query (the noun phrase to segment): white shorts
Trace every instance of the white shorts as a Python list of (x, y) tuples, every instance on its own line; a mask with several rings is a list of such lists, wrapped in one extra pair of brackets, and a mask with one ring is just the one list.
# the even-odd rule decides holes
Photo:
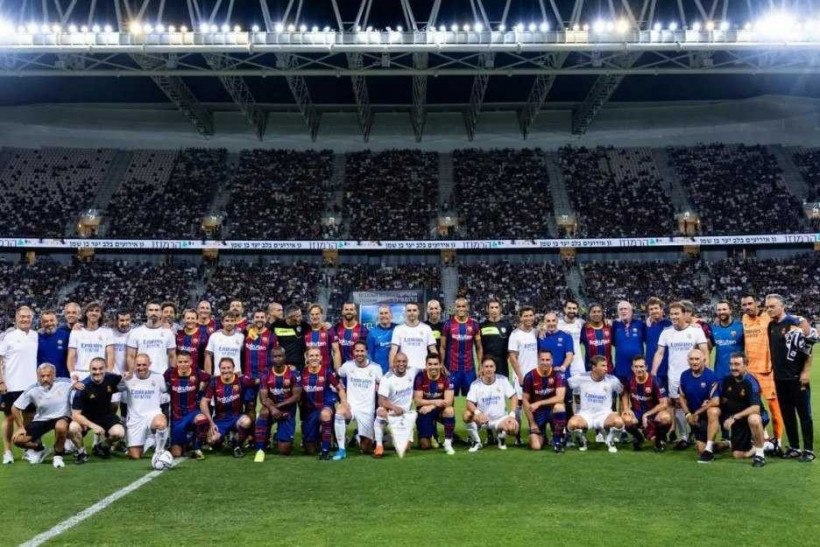
[(375, 438), (374, 422), (375, 418), (375, 409), (371, 410), (369, 413), (351, 408), (351, 413), (352, 417), (351, 421), (355, 421), (358, 432), (358, 436), (367, 438), (371, 440)]
[(492, 431), (497, 431), (499, 428), (501, 423), (505, 421), (509, 416), (507, 415), (501, 416), (503, 417), (492, 419), (491, 417), (487, 423), (480, 426), (480, 429), (484, 429)]
[(122, 392), (118, 392), (113, 394), (111, 400), (112, 404), (117, 404), (121, 402), (122, 400)]
[(679, 372), (670, 370), (668, 378), (668, 396), (673, 399), (679, 398), (680, 386), (680, 380), (682, 375), (682, 371)]
[(596, 412), (583, 411), (583, 410), (576, 412), (576, 415), (581, 417), (586, 421), (588, 428), (595, 429), (603, 429), (606, 420), (613, 412), (607, 409), (608, 410), (594, 411)]
[(404, 433), (409, 432), (409, 436), (408, 440), (412, 438), (415, 426), (417, 415), (416, 411), (407, 411), (400, 416), (388, 415), (387, 420), (389, 426), (395, 437), (397, 433)]
[(150, 426), (153, 418), (132, 417), (129, 412), (126, 425), (126, 438), (128, 447), (142, 446), (147, 448), (147, 440), (153, 445), (153, 439)]

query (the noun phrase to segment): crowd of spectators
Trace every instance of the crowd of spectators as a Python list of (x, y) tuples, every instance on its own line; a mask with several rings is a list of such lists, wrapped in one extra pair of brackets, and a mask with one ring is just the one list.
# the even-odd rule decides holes
[(612, 147), (576, 148), (567, 146), (559, 149), (559, 162), (563, 173), (568, 194), (579, 223), (578, 236), (595, 238), (600, 237), (653, 237), (673, 235), (675, 228), (674, 212), (669, 198), (661, 184), (661, 178), (649, 148), (617, 149)]
[(803, 213), (798, 199), (787, 190), (781, 170), (774, 156), (763, 146), (729, 145), (717, 143), (687, 148), (669, 148), (669, 156), (700, 217), (702, 230), (705, 235), (726, 235), (780, 233), (799, 233), (804, 231)]
[(486, 313), (486, 303), (491, 296), (500, 300), (502, 304), (502, 314), (513, 317), (522, 305), (532, 305), (539, 314), (549, 310), (560, 310), (564, 299), (571, 295), (566, 283), (563, 264), (550, 262), (503, 262), (484, 262), (458, 265), (459, 279), (458, 296), (466, 297), (471, 303), (473, 313), (482, 316)]
[(820, 201), (820, 149), (816, 148), (799, 148), (794, 150), (792, 156), (793, 160), (798, 167), (808, 187), (808, 193), (806, 197), (806, 201), (811, 202), (816, 202)]
[(332, 193), (331, 180), (333, 169), (333, 153), (329, 151), (260, 150), (242, 150), (237, 173), (233, 178), (230, 190), (231, 194), (227, 209), (232, 239), (262, 240), (267, 239), (321, 239), (339, 234), (332, 229), (324, 230), (320, 219)]
[(455, 237), (461, 239), (535, 239), (548, 237), (548, 217), (553, 214), (552, 200), (542, 151), (538, 149), (515, 150), (511, 149), (489, 150), (463, 149), (452, 153), (454, 190), (444, 208), (456, 210), (461, 221), (454, 232)]
[(709, 267), (703, 262), (695, 258), (678, 261), (628, 261), (580, 262), (585, 283), (584, 294), (588, 304), (597, 303), (602, 305), (609, 317), (616, 317), (617, 303), (621, 300), (627, 300), (638, 310), (642, 309), (650, 296), (657, 296), (668, 304), (676, 300), (685, 299), (692, 301), (699, 306), (698, 311), (709, 310), (712, 296), (706, 286), (706, 277)]
[(246, 311), (266, 310), (268, 305), (273, 302), (278, 302), (284, 305), (295, 304), (304, 307), (308, 304), (317, 300), (319, 280), (319, 269), (315, 264), (304, 262), (284, 264), (274, 260), (265, 260), (253, 263), (241, 261), (220, 263), (205, 272), (205, 293), (199, 297), (210, 301), (213, 309), (218, 314), (227, 309), (231, 299), (241, 299), (245, 304)]
[(45, 259), (40, 259), (33, 263), (0, 261), (0, 329), (4, 329), (13, 325), (16, 308), (22, 305), (27, 305), (31, 307), (37, 316), (44, 309), (52, 308), (57, 305), (59, 290), (68, 283), (72, 272), (72, 266)]
[(115, 155), (115, 151), (108, 149), (77, 149), (44, 148), (40, 149), (13, 149), (8, 151), (10, 158), (0, 173), (0, 182), (4, 191), (0, 194), (0, 233), (9, 236), (24, 236), (42, 238), (54, 237), (59, 238), (65, 235), (67, 225), (76, 221), (80, 212), (91, 204), (104, 178)]
[(425, 290), (428, 298), (442, 299), (440, 268), (434, 265), (409, 264), (398, 266), (381, 266), (365, 264), (344, 264), (336, 267), (333, 277), (324, 274), (322, 284), (330, 288), (329, 307), (331, 316), (338, 313), (350, 292), (356, 291)]
[(381, 152), (362, 151), (348, 154), (346, 164), (343, 212), (349, 223), (349, 237), (354, 240), (403, 240), (428, 239), (431, 234), (431, 221), (435, 218), (437, 209), (438, 171), (438, 154), (412, 150), (389, 150)]

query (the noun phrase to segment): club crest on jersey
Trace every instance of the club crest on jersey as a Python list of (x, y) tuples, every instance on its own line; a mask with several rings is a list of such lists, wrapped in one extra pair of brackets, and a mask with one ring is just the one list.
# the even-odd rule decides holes
[(196, 377), (194, 375), (190, 375), (192, 376), (189, 376), (189, 382), (194, 382), (196, 381)]
[(730, 333), (733, 338), (737, 337), (737, 332), (733, 330), (732, 329), (731, 333)]
[(705, 382), (701, 382), (700, 385), (701, 388), (705, 388), (706, 387), (706, 383)]
[(745, 396), (745, 389), (742, 388), (740, 392), (740, 396), (743, 397)]
[(505, 334), (507, 330), (506, 327), (501, 327), (501, 329), (500, 329), (502, 334)]
[(554, 380), (553, 378), (549, 378), (548, 383), (548, 385), (552, 386), (554, 384)]
[(111, 386), (107, 386), (107, 388), (106, 388), (108, 393), (112, 393), (112, 389)]
[(652, 391), (651, 387), (647, 386), (646, 388), (645, 386), (645, 392), (647, 395), (652, 393)]

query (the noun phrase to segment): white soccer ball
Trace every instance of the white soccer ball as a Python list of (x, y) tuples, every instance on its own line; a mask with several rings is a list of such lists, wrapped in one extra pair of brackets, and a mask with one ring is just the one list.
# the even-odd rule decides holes
[(162, 451), (155, 454), (152, 458), (151, 462), (153, 469), (158, 470), (162, 470), (167, 469), (173, 466), (174, 459), (169, 451)]

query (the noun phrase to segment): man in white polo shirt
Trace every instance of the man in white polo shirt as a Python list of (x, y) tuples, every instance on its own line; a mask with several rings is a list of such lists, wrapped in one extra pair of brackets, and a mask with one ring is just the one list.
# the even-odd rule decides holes
[(37, 368), (38, 334), (32, 329), (33, 311), (27, 306), (22, 306), (16, 310), (14, 329), (7, 332), (0, 344), (0, 407), (3, 411), (2, 433), (4, 453), (3, 458), (3, 464), (10, 464), (14, 462), (12, 451), (12, 434), (14, 426), (14, 421), (12, 415), (12, 406), (24, 391), (37, 381)]
[(419, 321), (419, 306), (415, 303), (407, 303), (405, 307), (405, 323), (395, 327), (392, 334), (389, 361), (391, 368), (397, 353), (401, 352), (407, 356), (409, 368), (413, 369), (409, 374), (414, 377), (417, 372), (425, 368), (427, 353), (438, 353), (436, 344), (431, 327)]

